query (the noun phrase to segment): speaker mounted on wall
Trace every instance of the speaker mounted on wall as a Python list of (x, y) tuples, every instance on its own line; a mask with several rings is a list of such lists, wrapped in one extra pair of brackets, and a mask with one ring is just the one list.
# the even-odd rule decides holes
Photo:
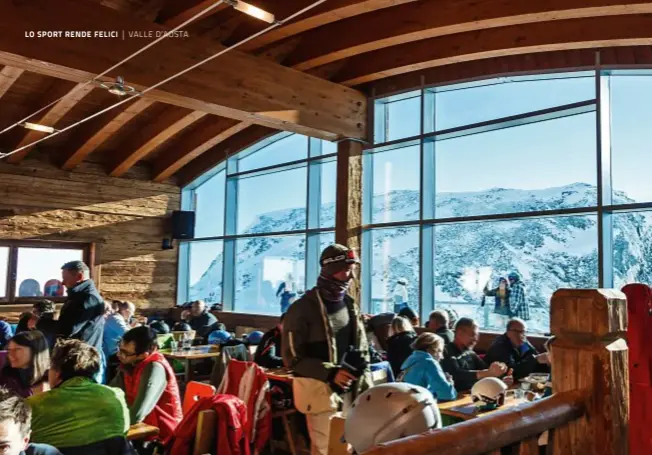
[(195, 228), (195, 211), (173, 211), (172, 216), (172, 239), (181, 240), (188, 240), (194, 238)]

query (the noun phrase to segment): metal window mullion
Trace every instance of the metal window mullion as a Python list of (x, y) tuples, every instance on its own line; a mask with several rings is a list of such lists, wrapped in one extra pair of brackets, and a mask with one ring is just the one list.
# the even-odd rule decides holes
[(598, 241), (599, 282), (599, 286), (609, 288), (614, 287), (613, 254), (613, 216), (611, 211), (604, 208), (613, 205), (611, 131), (611, 111), (610, 76), (602, 75), (598, 66), (596, 70), (598, 103), (597, 121), (598, 127), (598, 148), (597, 152), (598, 166), (597, 174), (599, 195), (598, 196), (598, 230), (599, 234)]
[(307, 233), (306, 236), (305, 272), (305, 278), (304, 289), (308, 289), (315, 286), (319, 272), (320, 240), (320, 233)]
[[(189, 270), (191, 262), (190, 254), (190, 243), (186, 242), (180, 242), (178, 250), (177, 291), (177, 304), (183, 304), (189, 300), (190, 277)], [(180, 206), (181, 210), (196, 211), (196, 189), (191, 189), (185, 188), (181, 190), (181, 202)]]
[(361, 263), (362, 263), (360, 280), (361, 282), (361, 291), (363, 311), (367, 313), (371, 313), (372, 307), (372, 280), (373, 258), (373, 246), (372, 231), (368, 230), (363, 230), (361, 234), (361, 240), (362, 244), (361, 251)]
[[(222, 302), (224, 311), (234, 311), (235, 307), (236, 271), (235, 272), (237, 239), (225, 239), (223, 245), (223, 263), (222, 270), (223, 274), (222, 285)], [(238, 178), (226, 177), (225, 203), (225, 235), (233, 235), (237, 234), (237, 226)], [(232, 162), (232, 166), (237, 166), (237, 162)]]

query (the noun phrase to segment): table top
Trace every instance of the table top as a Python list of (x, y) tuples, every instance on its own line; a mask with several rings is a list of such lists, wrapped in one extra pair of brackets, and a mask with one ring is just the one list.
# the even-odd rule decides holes
[(127, 433), (127, 440), (138, 440), (148, 438), (159, 434), (159, 428), (154, 426), (148, 425), (144, 423), (140, 423), (131, 425)]
[(525, 398), (516, 398), (514, 395), (510, 394), (506, 397), (504, 405), (494, 410), (484, 411), (479, 410), (473, 403), (470, 393), (463, 393), (455, 400), (438, 402), (438, 406), (441, 414), (446, 415), (464, 420), (469, 420), (478, 417), (485, 416), (498, 411), (515, 407), (530, 402)]
[(216, 357), (220, 355), (220, 347), (216, 345), (204, 345), (200, 346), (195, 346), (188, 350), (173, 351), (166, 349), (159, 351), (166, 357), (181, 360), (187, 360), (202, 359)]

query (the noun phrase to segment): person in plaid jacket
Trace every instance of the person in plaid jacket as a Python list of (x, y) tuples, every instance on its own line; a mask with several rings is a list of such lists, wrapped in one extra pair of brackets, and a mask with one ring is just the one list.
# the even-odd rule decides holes
[(509, 304), (510, 308), (511, 317), (517, 317), (523, 320), (529, 320), (530, 316), (529, 305), (526, 300), (525, 286), (518, 272), (511, 272), (508, 276), (510, 284)]

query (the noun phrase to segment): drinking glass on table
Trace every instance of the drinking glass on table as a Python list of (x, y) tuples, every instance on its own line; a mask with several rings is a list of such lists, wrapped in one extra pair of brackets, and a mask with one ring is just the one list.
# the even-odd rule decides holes
[(190, 332), (185, 332), (183, 335), (183, 339), (182, 341), (184, 350), (190, 350), (192, 346), (192, 342), (193, 342)]

